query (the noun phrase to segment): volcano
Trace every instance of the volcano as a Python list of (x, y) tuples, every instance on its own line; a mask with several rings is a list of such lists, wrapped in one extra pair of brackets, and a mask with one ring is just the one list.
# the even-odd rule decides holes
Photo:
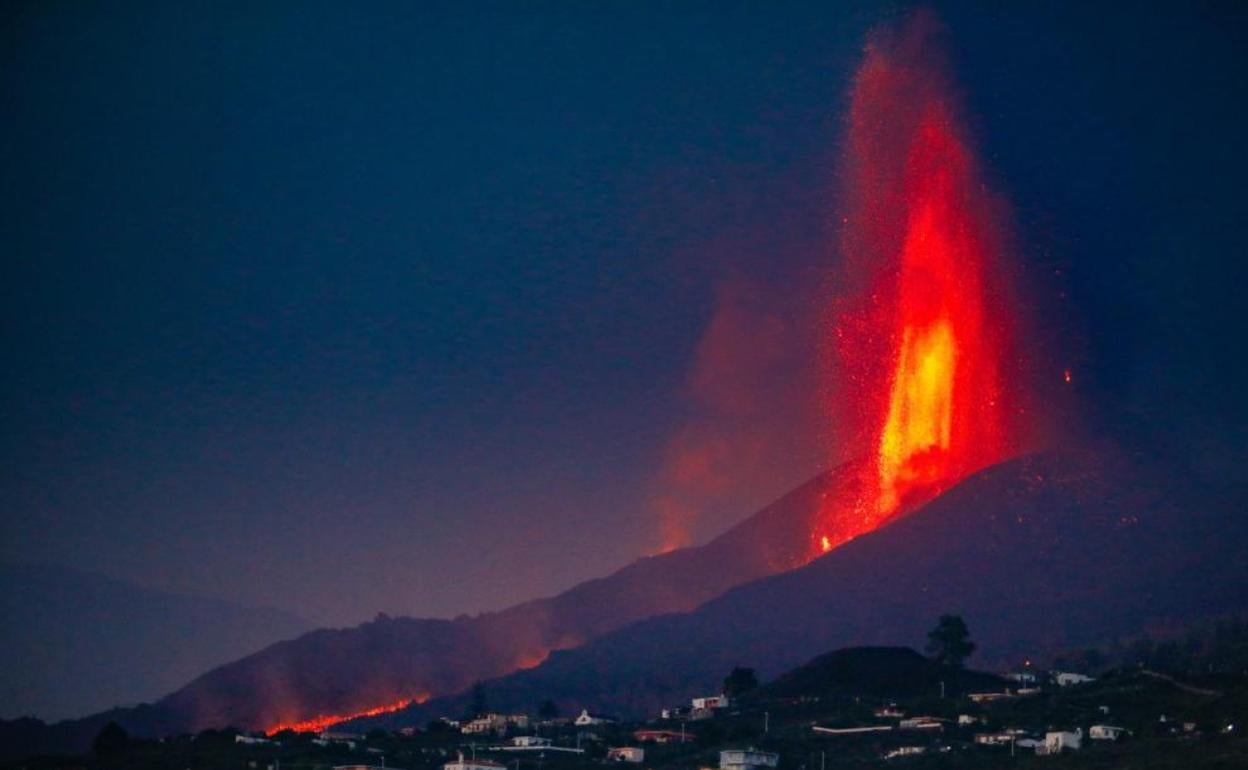
[[(978, 472), (911, 514), (851, 541), (803, 567), (738, 587), (694, 610), (639, 622), (575, 649), (556, 653), (540, 666), (484, 685), (495, 708), (531, 709), (543, 700), (640, 717), (715, 688), (733, 666), (754, 666), (763, 677), (773, 677), (829, 649), (861, 645), (920, 645), (938, 616), (952, 612), (964, 616), (980, 649), (975, 665), (1014, 665), (1026, 657), (1185, 627), (1200, 621), (1248, 612), (1248, 522), (1243, 518), (1244, 490), (1216, 491), (1175, 477), (1174, 470), (1129, 458), (1102, 446), (1098, 450), (1028, 455)], [(468, 704), (465, 697), (433, 701), (399, 716), (415, 724), (432, 715), (454, 713)]]

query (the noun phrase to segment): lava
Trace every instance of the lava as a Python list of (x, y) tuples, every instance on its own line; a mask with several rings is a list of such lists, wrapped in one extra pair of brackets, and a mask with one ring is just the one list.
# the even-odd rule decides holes
[(352, 713), (332, 715), (318, 715), (304, 720), (293, 722), (285, 722), (274, 725), (265, 730), (266, 735), (271, 736), (286, 730), (297, 732), (321, 732), (337, 724), (356, 718), (376, 716), (383, 714), (395, 712), (415, 703), (420, 703), (428, 699), (427, 694), (419, 697), (403, 699), (361, 711)]
[(872, 37), (852, 86), (848, 127), (842, 243), (848, 283), (858, 291), (839, 302), (832, 330), (841, 382), (833, 412), (842, 424), (853, 424), (858, 450), (866, 457), (859, 499), (837, 501), (814, 536), (818, 554), (919, 505), (975, 471), (1010, 457), (1019, 446), (1014, 425), (1017, 383), (1009, 368), (1013, 359), (1012, 322), (1000, 269), (1003, 246), (1002, 202), (988, 193), (959, 117), (939, 43), (941, 30), (929, 13), (917, 13), (896, 30), (882, 30)]

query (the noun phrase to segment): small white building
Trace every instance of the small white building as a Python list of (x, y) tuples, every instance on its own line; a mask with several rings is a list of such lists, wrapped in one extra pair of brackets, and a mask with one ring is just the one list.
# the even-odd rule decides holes
[(1089, 676), (1083, 674), (1071, 672), (1056, 672), (1054, 675), (1054, 680), (1058, 686), (1064, 687), (1092, 682), (1096, 680)]
[(1047, 732), (1043, 744), (1036, 746), (1037, 754), (1046, 755), (1058, 754), (1065, 750), (1080, 750), (1083, 733), (1081, 728), (1077, 728), (1074, 732), (1064, 731), (1057, 731)]
[(550, 747), (552, 743), (551, 739), (539, 736), (531, 735), (517, 736), (511, 739), (511, 748), (533, 749)]
[(902, 757), (920, 755), (926, 753), (927, 748), (923, 746), (901, 746), (888, 751), (882, 755), (882, 759), (887, 760)]
[(460, 729), (463, 734), (490, 734), (501, 735), (507, 731), (510, 726), (520, 729), (529, 729), (529, 719), (527, 715), (521, 714), (508, 715), (508, 714), (489, 713), (463, 724)]
[(608, 724), (613, 724), (619, 721), (615, 718), (607, 715), (590, 713), (587, 709), (583, 709), (581, 713), (574, 719), (574, 724), (578, 726), (586, 726)]
[(875, 709), (872, 714), (877, 718), (886, 719), (892, 718), (895, 719), (900, 719), (906, 716), (905, 712), (894, 703), (890, 703), (888, 706)]
[(461, 752), (455, 760), (446, 763), (442, 766), (443, 770), (505, 770), (506, 765), (486, 759), (466, 759)]
[(238, 744), (255, 745), (272, 743), (273, 741), (267, 738), (242, 734), (235, 735), (235, 742)]
[(645, 752), (643, 748), (637, 747), (616, 747), (609, 749), (606, 757), (608, 761), (635, 763), (640, 763), (644, 761)]
[(713, 710), (717, 709), (728, 708), (730, 704), (730, 699), (725, 694), (695, 698), (691, 700), (692, 710)]
[(898, 725), (899, 729), (904, 730), (939, 730), (943, 729), (943, 720), (935, 717), (925, 716), (919, 716), (901, 720)]
[(960, 726), (968, 726), (980, 723), (982, 721), (980, 717), (969, 714), (958, 714), (957, 723)]
[(1103, 740), (1116, 741), (1128, 732), (1124, 727), (1100, 724), (1090, 726), (1088, 733), (1088, 737), (1093, 740)]
[(725, 750), (720, 752), (720, 770), (759, 770), (763, 768), (777, 768), (779, 763), (779, 755), (775, 753), (765, 752), (751, 748), (749, 749), (741, 749)]

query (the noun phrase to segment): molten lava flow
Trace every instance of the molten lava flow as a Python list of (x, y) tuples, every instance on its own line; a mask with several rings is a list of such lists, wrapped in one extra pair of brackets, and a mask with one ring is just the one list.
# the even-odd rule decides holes
[(301, 721), (276, 724), (265, 730), (266, 735), (271, 736), (286, 730), (291, 730), (295, 732), (321, 732), (334, 725), (356, 718), (376, 716), (401, 710), (414, 703), (421, 703), (428, 699), (427, 694), (416, 698), (403, 699), (355, 713), (332, 715), (320, 715)]
[(860, 296), (840, 303), (834, 328), (840, 363), (838, 374), (849, 383), (837, 394), (838, 419), (856, 423), (861, 454), (871, 458), (864, 466), (859, 499), (835, 501), (815, 537), (815, 553), (825, 551), (919, 505), (976, 470), (1007, 458), (1018, 446), (1012, 426), (1015, 384), (1005, 375), (1012, 357), (1011, 328), (997, 263), (1003, 242), (1000, 225), (1001, 204), (986, 193), (972, 152), (960, 126), (935, 40), (940, 30), (930, 15), (920, 12), (898, 31), (878, 33), (868, 46), (851, 93), (844, 248), (849, 280), (860, 285)]

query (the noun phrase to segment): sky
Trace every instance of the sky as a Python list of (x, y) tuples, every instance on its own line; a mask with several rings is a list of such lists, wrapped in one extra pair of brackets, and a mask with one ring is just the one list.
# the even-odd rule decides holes
[[(3, 258), (0, 405), (0, 562), (74, 566), (154, 588), (281, 608), (325, 624), (354, 624), (380, 613), (454, 617), (556, 592), (670, 544), (703, 542), (841, 458), (836, 424), (828, 420), (817, 350), (836, 265), (838, 173), (847, 89), (868, 31), (911, 7), (904, 3), (30, 3), (7, 4), (0, 14), (0, 254)], [(1011, 202), (1021, 306), (1074, 379), (1083, 430), (1129, 437), (1216, 484), (1245, 482), (1246, 371), (1241, 336), (1245, 257), (1248, 10), (1234, 4), (932, 3), (948, 30), (950, 57), (988, 182)]]

